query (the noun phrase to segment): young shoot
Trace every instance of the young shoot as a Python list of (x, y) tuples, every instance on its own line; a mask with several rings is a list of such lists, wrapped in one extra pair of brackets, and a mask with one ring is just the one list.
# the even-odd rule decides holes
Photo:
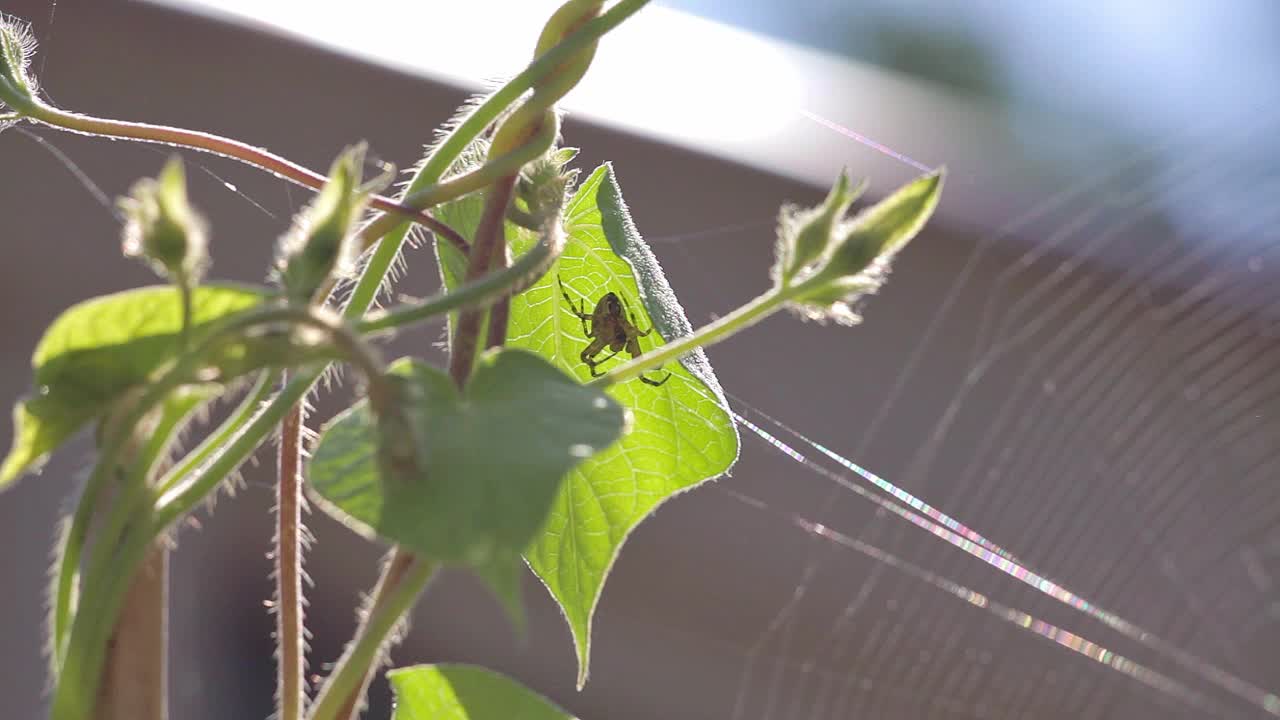
[(387, 177), (378, 178), (369, 184), (361, 185), (361, 176), (366, 147), (362, 144), (347, 148), (333, 163), (327, 183), (314, 200), (295, 217), (292, 228), (280, 240), (277, 253), (276, 276), (291, 303), (309, 304), (322, 289), (327, 289), (334, 279), (346, 275), (353, 267), (357, 250), (352, 240), (354, 230), (376, 189), (386, 184)]

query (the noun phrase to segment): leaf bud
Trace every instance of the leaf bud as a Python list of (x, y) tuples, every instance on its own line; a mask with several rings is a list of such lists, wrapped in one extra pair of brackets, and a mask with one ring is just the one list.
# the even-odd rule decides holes
[(530, 214), (540, 222), (547, 216), (558, 213), (565, 203), (568, 194), (579, 174), (578, 170), (566, 170), (564, 166), (573, 159), (578, 152), (576, 148), (558, 148), (550, 151), (541, 157), (527, 164), (521, 171), (516, 186), (516, 195), (527, 207)]
[(30, 62), (36, 48), (36, 41), (29, 24), (14, 17), (0, 13), (0, 107), (9, 106), (15, 110), (21, 111), (27, 102), (35, 97), (37, 86), (35, 78), (29, 74)]
[(860, 321), (856, 308), (860, 299), (876, 291), (887, 277), (892, 259), (925, 225), (936, 207), (943, 183), (944, 170), (939, 170), (912, 181), (835, 229), (837, 238), (818, 262), (816, 270), (796, 286), (790, 294), (791, 308), (806, 318), (820, 321), (833, 320), (840, 324), (853, 325)]
[(851, 189), (847, 173), (843, 170), (822, 205), (807, 209), (800, 209), (790, 206), (784, 206), (779, 215), (777, 255), (773, 272), (775, 281), (784, 286), (790, 285), (792, 281), (805, 275), (805, 270), (812, 270), (811, 264), (825, 253), (831, 243), (836, 225), (842, 220), (849, 207), (866, 188), (865, 180)]
[(147, 261), (157, 274), (184, 285), (197, 285), (209, 263), (207, 244), (207, 221), (189, 204), (183, 162), (176, 154), (166, 164), (157, 178), (145, 178), (135, 183), (128, 196), (119, 199), (118, 205), (125, 216), (122, 243), (123, 254)]
[(328, 181), (311, 203), (295, 216), (292, 227), (279, 241), (276, 260), (277, 276), (290, 302), (309, 303), (330, 278), (346, 274), (354, 263), (355, 249), (351, 241), (354, 230), (366, 208), (373, 188), (360, 185), (366, 146), (359, 144), (345, 150), (332, 164)]

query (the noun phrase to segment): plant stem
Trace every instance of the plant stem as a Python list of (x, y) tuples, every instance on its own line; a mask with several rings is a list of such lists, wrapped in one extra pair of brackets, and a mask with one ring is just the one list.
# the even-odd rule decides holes
[[(586, 23), (563, 39), (554, 47), (539, 56), (523, 70), (491, 95), (479, 106), (442, 141), (407, 187), (404, 196), (406, 205), (413, 205), (410, 199), (417, 195), (419, 200), (434, 200), (427, 192), (437, 182), (472, 141), (477, 137), (503, 112), (538, 82), (554, 72), (574, 55), (616, 27), (647, 4), (650, 0), (622, 0), (598, 17)], [(376, 237), (390, 232), (399, 220), (385, 215), (373, 221), (367, 229)]]
[[(541, 155), (547, 148), (529, 143), (485, 163), (472, 170), (443, 182), (429, 186), (420, 191), (408, 195), (403, 199), (406, 205), (416, 208), (427, 209), (477, 191), (495, 183)], [(401, 219), (383, 215), (365, 228), (373, 238), (381, 237), (380, 233), (388, 231)], [(362, 247), (368, 247), (373, 240), (362, 240)]]
[(358, 331), (366, 335), (395, 329), (466, 307), (485, 308), (504, 297), (517, 294), (532, 280), (536, 280), (558, 257), (562, 245), (559, 239), (544, 233), (543, 239), (519, 258), (508, 268), (486, 275), (476, 281), (465, 283), (452, 291), (444, 291), (416, 303), (399, 306), (372, 314), (356, 325)]
[[(52, 591), (53, 607), (50, 630), (52, 651), (51, 658), (55, 674), (63, 658), (71, 616), (76, 611), (75, 600), (83, 549), (93, 512), (98, 509), (101, 494), (115, 467), (109, 461), (96, 464), (74, 514), (59, 542), (56, 583)], [(138, 455), (131, 461), (132, 472), (145, 474), (166, 452), (179, 425), (184, 422), (187, 415), (183, 413), (156, 419), (159, 424), (152, 424), (150, 420), (138, 419), (138, 423), (147, 422), (146, 430), (134, 433), (140, 444), (137, 448)], [(106, 432), (102, 452), (103, 458), (116, 457), (125, 451), (118, 433)], [(111, 510), (111, 527), (122, 526), (127, 514), (123, 499), (118, 498), (116, 507)], [(140, 485), (146, 483), (146, 477), (137, 477), (125, 485)], [(126, 402), (121, 412), (130, 412)]]
[(677, 360), (695, 349), (712, 345), (752, 325), (781, 308), (793, 293), (791, 289), (776, 289), (769, 291), (727, 315), (691, 334), (683, 336), (623, 364), (588, 384), (593, 387), (601, 388), (635, 378), (651, 370), (657, 369), (667, 362)]
[(246, 422), (259, 410), (260, 406), (272, 393), (269, 372), (262, 371), (233, 414), (226, 419), (221, 425), (184, 458), (180, 464), (169, 470), (157, 484), (157, 488), (162, 492), (171, 488), (174, 482), (192, 472), (235, 434), (236, 430)]
[[(466, 281), (474, 282), (488, 273), (497, 256), (506, 253), (504, 227), (506, 211), (513, 192), (516, 176), (509, 175), (499, 179), (487, 193), (485, 206), (476, 231), (465, 277)], [(484, 311), (475, 307), (466, 307), (460, 313), (451, 349), (450, 372), (456, 384), (461, 387), (469, 376), (477, 353), (480, 327)]]
[[(125, 451), (129, 438), (128, 434), (108, 429), (100, 451), (100, 455), (81, 495), (65, 538), (65, 546), (60, 555), (60, 564), (55, 592), (51, 642), (55, 667), (60, 667), (67, 653), (73, 615), (80, 615), (75, 601), (84, 548), (93, 514), (98, 507), (109, 480), (119, 469), (118, 459)], [(132, 504), (141, 498), (137, 488), (145, 482), (145, 478), (134, 478), (112, 504), (98, 542), (102, 543), (94, 552), (90, 567), (109, 561), (112, 539), (126, 526), (132, 510)], [(175, 387), (176, 383), (166, 385), (161, 391), (154, 390), (136, 401), (135, 406), (125, 411), (122, 421), (111, 425), (133, 428), (141, 423), (154, 404)]]
[(245, 423), (235, 427), (225, 443), (204, 462), (192, 470), (189, 477), (183, 475), (168, 484), (158, 498), (152, 524), (152, 532), (163, 532), (177, 519), (192, 509), (245, 460), (278, 425), (296, 402), (305, 396), (323, 372), (318, 370), (301, 371), (266, 405), (260, 408)]
[(510, 296), (506, 295), (495, 302), (490, 311), (485, 346), (485, 350), (503, 346), (506, 342), (510, 311)]
[[(65, 654), (53, 700), (55, 717), (80, 718), (88, 707), (96, 707), (94, 717), (153, 719), (165, 715), (164, 652), (166, 639), (167, 545), (154, 534), (146, 532), (152, 506), (149, 479), (172, 439), (195, 404), (178, 403), (171, 413), (156, 413), (156, 408), (182, 381), (195, 364), (191, 357), (178, 363), (138, 396), (127, 400), (105, 421), (102, 456), (94, 470), (96, 478), (119, 478), (119, 488), (96, 539), (87, 573), (89, 594), (74, 615), (66, 640)], [(64, 553), (60, 579), (66, 578), (72, 557), (78, 565), (80, 547)], [(74, 587), (58, 587), (58, 607)], [(55, 628), (65, 628), (69, 618), (55, 619)], [(63, 637), (55, 634), (54, 643), (61, 646)]]
[[(174, 127), (101, 118), (65, 111), (35, 98), (14, 107), (22, 116), (60, 130), (89, 135), (129, 139), (143, 142), (184, 147), (240, 161), (318, 191), (328, 181), (326, 176), (265, 150), (240, 141), (204, 132)], [(380, 195), (370, 198), (370, 206), (420, 224), (465, 248), (465, 243), (453, 229), (422, 211), (407, 206)]]
[[(368, 616), (321, 691), (311, 714), (311, 720), (345, 720), (353, 716), (363, 696), (377, 656), (400, 617), (411, 607), (433, 572), (433, 565), (402, 548), (396, 548), (381, 577)], [(431, 186), (478, 134), (537, 81), (552, 74), (578, 52), (644, 5), (648, 0), (624, 0), (604, 15), (584, 25), (543, 54), (478, 108), (451, 133), (428, 160), (407, 191), (407, 197), (417, 201), (434, 200)], [(495, 179), (486, 196), (486, 205), (469, 254), (464, 287), (474, 287), (486, 276), (504, 275), (512, 268), (491, 274), (495, 252), (505, 253), (504, 222), (519, 164)], [(459, 386), (464, 385), (474, 362), (482, 310), (472, 306), (463, 306), (451, 351), (450, 375)], [(555, 116), (541, 120), (512, 152), (499, 157), (514, 156), (523, 149), (540, 147), (534, 158), (554, 144)], [(558, 253), (554, 229), (549, 228), (542, 243), (553, 256)], [(381, 233), (393, 227), (385, 215), (366, 228)], [(539, 134), (551, 134), (551, 142), (538, 142)], [(559, 98), (548, 96), (547, 105)], [(437, 310), (443, 303), (438, 301), (434, 305)], [(366, 289), (370, 296), (376, 288)]]
[(63, 548), (59, 555), (59, 569), (56, 583), (51, 631), (52, 660), (55, 670), (61, 667), (66, 654), (66, 645), (76, 601), (76, 589), (79, 581), (82, 555), (92, 518), (102, 486), (106, 483), (105, 471), (96, 465), (82, 493), (63, 540)]
[[(415, 602), (435, 570), (435, 564), (417, 557), (407, 549), (396, 547), (393, 551), (380, 579), (365, 617), (350, 644), (323, 685), (310, 715), (310, 720), (346, 720), (355, 716), (365, 694), (375, 666), (394, 629)], [(496, 253), (505, 253), (504, 218), (513, 192), (516, 175), (501, 177), (488, 192), (484, 211), (471, 247), (466, 278), (472, 284), (494, 275), (489, 272)], [(482, 310), (468, 304), (462, 312), (452, 350), (450, 369), (456, 383), (462, 386), (474, 360)]]
[[(277, 720), (301, 720), (305, 700), (304, 671), (305, 660), (303, 630), (301, 527), (301, 431), (304, 420), (301, 402), (294, 404), (282, 423), (277, 465), (278, 473), (277, 488), (275, 545), (274, 549), (276, 590), (275, 599), (277, 658)], [(282, 386), (288, 383), (288, 372), (281, 374)]]
[[(218, 442), (182, 464), (182, 471), (163, 484), (149, 528), (153, 536), (165, 530), (173, 521), (191, 509), (249, 456), (296, 402), (305, 396), (323, 371), (313, 369), (296, 377), (267, 405), (249, 417), (238, 412), (236, 422), (223, 428)], [(644, 6), (649, 0), (623, 0), (564, 39), (491, 96), (445, 139), (414, 179), (405, 194), (426, 190), (439, 179), (467, 146), (506, 109), (538, 81), (556, 70), (561, 64)], [(24, 115), (71, 131), (107, 134), (161, 143), (182, 144), (242, 160), (312, 187), (321, 187), (326, 178), (256, 148), (203, 133), (114, 121), (101, 121), (64, 112), (41, 103), (16, 108)], [(523, 279), (534, 265), (545, 260), (536, 247), (491, 283), (481, 280), (465, 284), (451, 300), (444, 295), (431, 307), (419, 307), (388, 315), (362, 329), (368, 331), (394, 327), (414, 319), (460, 307), (465, 301), (500, 297), (503, 291)], [(409, 226), (385, 213), (361, 234), (369, 243), (394, 229), (374, 253), (343, 312), (349, 320), (365, 314), (398, 251)], [(430, 574), (429, 567), (403, 581), (400, 592), (408, 597), (401, 612), (409, 607)], [(69, 680), (76, 685), (94, 674), (84, 672), (80, 664), (94, 665), (93, 659), (77, 655), (74, 663), (68, 657)], [(122, 548), (118, 559), (130, 569), (141, 562), (144, 543), (139, 550), (136, 541)], [(453, 230), (420, 213), (412, 217), (448, 238)], [(395, 212), (404, 208), (378, 197), (370, 204), (382, 210)], [(118, 606), (109, 591), (101, 609), (110, 618)], [(556, 249), (540, 244), (547, 257), (553, 262)], [(79, 545), (68, 546), (68, 558), (74, 551), (78, 562)], [(77, 614), (75, 625), (88, 621), (83, 615)], [(393, 612), (388, 630), (400, 615)], [(75, 521), (68, 536), (75, 538)], [(273, 160), (285, 163), (273, 168)], [(54, 120), (69, 120), (64, 126)], [(299, 177), (290, 173), (300, 169)]]
[(71, 643), (60, 671), (52, 702), (50, 715), (53, 720), (80, 720), (95, 717), (94, 701), (101, 686), (103, 664), (114, 619), (118, 617), (136, 569), (144, 563), (151, 544), (146, 536), (137, 531), (130, 533), (120, 547), (116, 558), (119, 566), (129, 570), (102, 577), (98, 574), (89, 575), (94, 587), (100, 590), (93, 612), (78, 612), (73, 621), (70, 635)]
[(169, 551), (165, 538), (157, 538), (149, 544), (144, 561), (134, 574), (123, 599), (123, 604), (111, 630), (103, 666), (103, 678), (93, 716), (102, 720), (164, 720), (167, 716), (167, 650)]
[[(579, 28), (533, 62), (491, 95), (458, 125), (449, 134), (435, 149), (409, 183), (402, 197), (423, 191), (439, 181), (461, 154), (498, 116), (542, 78), (553, 72), (570, 57), (614, 28), (647, 4), (649, 0), (622, 0), (603, 14)], [(391, 264), (399, 252), (409, 226), (386, 213), (370, 223), (361, 233), (362, 242), (367, 247), (382, 239), (352, 292), (344, 313), (349, 318), (359, 317), (369, 308)]]
[(418, 558), (402, 548), (394, 548), (390, 555), (366, 612), (353, 640), (337, 663), (311, 710), (308, 720), (346, 720), (353, 717), (359, 706), (378, 660), (388, 640), (406, 613), (410, 610), (436, 569), (436, 564)]
[(179, 353), (188, 351), (189, 338), (191, 331), (193, 307), (193, 290), (190, 279), (185, 277), (185, 272), (183, 277), (177, 278), (176, 287), (180, 295), (181, 313), (181, 329), (179, 339)]
[[(184, 482), (171, 474), (158, 485), (162, 492), (156, 502), (156, 526), (160, 532), (180, 515), (189, 510), (245, 459), (290, 410), (292, 405), (304, 397), (323, 370), (303, 371), (285, 386), (268, 405), (249, 418), (243, 418), (250, 408), (243, 406), (236, 416), (247, 423), (234, 428), (224, 429), (219, 438), (227, 443), (211, 460), (212, 450), (201, 450), (205, 460), (189, 459), (181, 464), (182, 473), (193, 472), (194, 476)], [(342, 322), (316, 314), (316, 308), (285, 306), (264, 309), (244, 316), (207, 340), (206, 345), (216, 342), (220, 336), (269, 322), (289, 322), (308, 325), (326, 332), (333, 346), (345, 360), (361, 371), (369, 385), (370, 402), (384, 401), (391, 390), (382, 374), (382, 363), (376, 352)]]
[[(334, 345), (359, 368), (381, 379), (381, 363), (346, 327), (314, 313), (310, 308), (271, 307), (243, 314), (227, 323), (202, 343), (200, 348), (177, 361), (121, 412), (108, 429), (101, 456), (70, 529), (56, 593), (53, 643), (56, 649), (64, 642), (58, 630), (65, 632), (78, 565), (91, 511), (108, 478), (123, 470), (123, 482), (96, 541), (88, 569), (88, 586), (96, 590), (110, 585), (106, 598), (82, 604), (70, 627), (66, 653), (54, 695), (54, 707), (65, 719), (79, 718), (99, 687), (107, 634), (114, 623), (130, 579), (145, 555), (145, 546), (168, 526), (153, 520), (157, 490), (146, 483), (155, 458), (146, 456), (122, 462), (130, 441), (149, 413), (177, 388), (191, 379), (193, 371), (219, 344), (258, 325), (287, 321), (327, 330)], [(129, 554), (120, 548), (125, 546), (133, 547)], [(234, 465), (217, 478), (223, 478)]]

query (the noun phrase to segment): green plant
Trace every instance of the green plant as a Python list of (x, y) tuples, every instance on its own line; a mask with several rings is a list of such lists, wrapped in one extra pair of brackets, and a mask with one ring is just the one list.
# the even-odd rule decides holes
[[(279, 428), (278, 597), (279, 717), (351, 718), (406, 612), (440, 566), (469, 567), (487, 582), (519, 625), (518, 572), (527, 562), (564, 610), (579, 655), (579, 686), (588, 678), (592, 613), (612, 563), (630, 531), (664, 499), (727, 471), (739, 452), (736, 428), (702, 349), (785, 307), (812, 319), (855, 323), (854, 304), (882, 283), (892, 256), (926, 223), (941, 191), (941, 172), (916, 180), (853, 218), (845, 217), (858, 192), (843, 175), (816, 209), (783, 208), (770, 290), (703, 329), (691, 329), (660, 269), (632, 223), (611, 166), (601, 166), (579, 182), (572, 149), (561, 148), (555, 103), (588, 71), (598, 39), (646, 4), (644, 0), (569, 0), (546, 22), (530, 66), (448, 125), (397, 200), (381, 196), (388, 179), (363, 180), (363, 146), (345, 149), (325, 177), (246, 144), (193, 131), (90, 117), (56, 108), (41, 98), (28, 66), (34, 47), (20, 22), (6, 18), (0, 31), (0, 123), (29, 122), (93, 135), (174, 144), (229, 156), (320, 190), (280, 240), (270, 288), (207, 283), (206, 221), (188, 200), (182, 163), (175, 159), (123, 199), (125, 248), (171, 283), (95, 298), (70, 308), (49, 327), (33, 356), (36, 392), (15, 407), (15, 443), (0, 469), (0, 486), (10, 483), (80, 430), (93, 427), (99, 453), (78, 503), (59, 538), (49, 627), (54, 719), (162, 716), (162, 689), (140, 692), (116, 679), (153, 676), (164, 646), (162, 612), (144, 612), (162, 593), (168, 533)], [(302, 680), (299, 492), (302, 476), (318, 505), (361, 534), (394, 545), (355, 636), (309, 704)], [(500, 717), (557, 712), (507, 679), (471, 667), (439, 666), (393, 670), (399, 713), (409, 717)], [(426, 300), (369, 311), (414, 223), (433, 233), (443, 289)], [(301, 464), (302, 401), (331, 364), (349, 366), (361, 379), (356, 402), (324, 427), (304, 473)], [(375, 341), (381, 336), (442, 315), (449, 317), (450, 365), (440, 369), (410, 357), (386, 364)], [(179, 449), (178, 436), (211, 401), (241, 391), (241, 405), (191, 449)]]

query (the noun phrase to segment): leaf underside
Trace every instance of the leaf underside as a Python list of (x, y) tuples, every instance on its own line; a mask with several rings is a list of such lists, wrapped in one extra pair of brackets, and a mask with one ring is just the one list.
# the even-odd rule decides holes
[[(584, 684), (588, 673), (592, 616), (609, 572), (630, 532), (664, 500), (728, 471), (738, 456), (738, 436), (721, 390), (704, 353), (698, 351), (649, 375), (659, 381), (668, 371), (672, 377), (658, 388), (635, 379), (610, 388), (606, 392), (634, 414), (632, 430), (612, 447), (593, 456), (570, 472), (554, 503), (545, 527), (525, 551), (526, 560), (561, 606), (570, 625), (579, 661), (579, 685)], [(551, 271), (525, 292), (512, 299), (507, 346), (530, 349), (586, 383), (592, 375), (579, 356), (591, 341), (558, 287), (561, 280), (571, 299), (589, 313), (604, 293), (613, 292), (625, 301), (640, 331), (653, 327), (653, 333), (638, 339), (643, 353), (692, 330), (654, 257), (632, 224), (610, 165), (605, 164), (584, 181), (566, 207), (564, 226), (567, 238), (563, 254)], [(474, 202), (443, 209), (441, 218), (470, 233), (475, 226), (464, 224), (479, 216)], [(514, 255), (528, 251), (537, 238), (508, 224), (507, 237)], [(630, 359), (625, 350), (599, 370)], [(444, 261), (446, 283), (457, 282)]]
[(395, 696), (394, 720), (558, 720), (574, 720), (571, 716), (558, 708), (541, 696), (512, 679), (481, 667), (461, 664), (438, 664), (413, 666), (391, 670), (387, 674)]
[[(146, 382), (151, 373), (177, 355), (181, 325), (181, 306), (178, 291), (170, 286), (150, 286), (90, 299), (66, 310), (49, 326), (32, 356), (35, 392), (14, 406), (14, 443), (0, 470), (0, 489), (27, 471), (36, 469), (55, 449), (128, 392)], [(192, 299), (192, 326), (189, 341), (195, 342), (221, 319), (262, 302), (264, 295), (258, 290), (242, 286), (212, 284), (195, 288)]]
[[(500, 349), (483, 354), (465, 391), (460, 393), (447, 373), (419, 361), (403, 360), (393, 364), (391, 374), (399, 380), (407, 435), (389, 436), (396, 426), (376, 416), (364, 400), (326, 425), (309, 465), (309, 486), (319, 495), (321, 503), (366, 536), (387, 538), (434, 562), (470, 566), (490, 580), (501, 599), (511, 607), (520, 553), (540, 531), (564, 475), (584, 458), (616, 441), (624, 429), (625, 410), (597, 390), (584, 387), (537, 355), (518, 349)], [(386, 473), (376, 450), (380, 443), (410, 442), (419, 475)]]

